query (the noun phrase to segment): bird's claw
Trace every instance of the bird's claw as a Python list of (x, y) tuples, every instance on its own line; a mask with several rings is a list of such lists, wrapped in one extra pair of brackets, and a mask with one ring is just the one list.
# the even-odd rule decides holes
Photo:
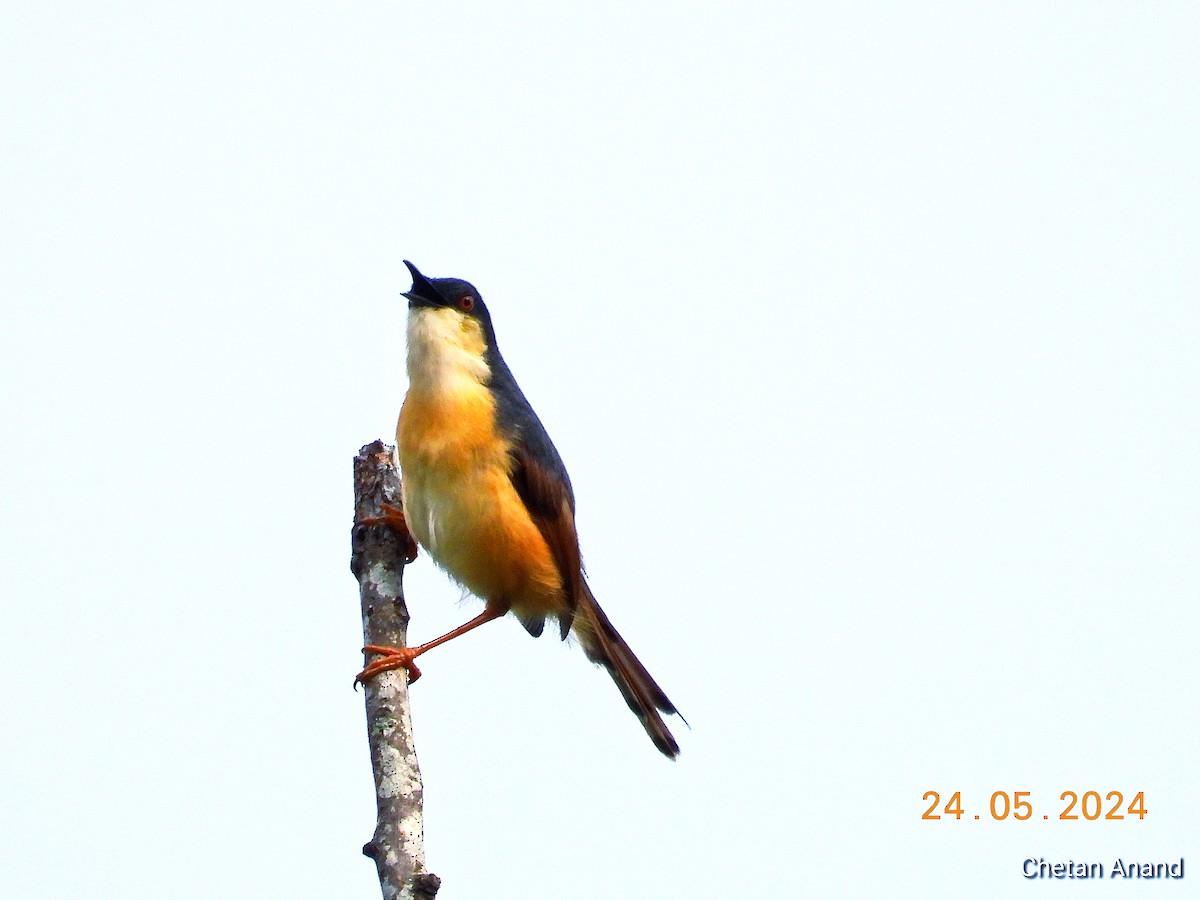
[(384, 646), (369, 645), (363, 648), (364, 653), (379, 654), (379, 657), (373, 660), (355, 677), (354, 684), (355, 689), (360, 684), (365, 684), (369, 680), (384, 672), (402, 668), (406, 670), (409, 686), (421, 677), (421, 672), (414, 661), (417, 654), (414, 648), (400, 648)]
[(391, 528), (405, 541), (405, 563), (410, 564), (418, 557), (418, 546), (409, 529), (403, 510), (391, 504), (381, 503), (382, 515), (363, 518), (356, 524), (364, 526), (383, 524)]

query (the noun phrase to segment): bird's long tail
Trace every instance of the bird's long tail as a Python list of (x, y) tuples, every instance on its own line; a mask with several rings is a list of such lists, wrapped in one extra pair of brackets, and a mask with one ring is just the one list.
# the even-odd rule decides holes
[(656, 747), (666, 756), (674, 759), (680, 752), (678, 744), (664, 722), (661, 713), (679, 714), (675, 707), (613, 626), (588, 587), (584, 584), (580, 603), (576, 613), (574, 629), (588, 659), (606, 669), (613, 679), (631, 709), (637, 716)]

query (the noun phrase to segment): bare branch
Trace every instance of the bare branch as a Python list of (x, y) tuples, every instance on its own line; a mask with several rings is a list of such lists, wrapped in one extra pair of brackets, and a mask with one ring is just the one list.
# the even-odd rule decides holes
[[(413, 737), (406, 675), (403, 670), (385, 672), (369, 680), (364, 688), (370, 752), (377, 797), (377, 825), (372, 840), (364, 846), (363, 853), (375, 861), (384, 900), (434, 900), (441, 880), (425, 871), (423, 840), (423, 790)], [(351, 568), (359, 582), (365, 644), (405, 647), (409, 617), (403, 596), (402, 579), (406, 549), (404, 540), (385, 524), (362, 525), (362, 521), (384, 515), (383, 505), (401, 506), (399, 478), (392, 448), (378, 440), (362, 448), (354, 462), (354, 519)]]

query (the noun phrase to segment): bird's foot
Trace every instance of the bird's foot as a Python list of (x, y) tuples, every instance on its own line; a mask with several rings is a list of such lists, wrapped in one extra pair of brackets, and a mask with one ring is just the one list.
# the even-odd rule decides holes
[(384, 672), (402, 668), (406, 670), (408, 685), (413, 684), (422, 675), (414, 660), (421, 651), (417, 648), (400, 648), (385, 646), (369, 645), (363, 648), (364, 653), (379, 654), (379, 657), (371, 661), (355, 678), (355, 687)]
[(362, 519), (357, 524), (365, 526), (383, 524), (393, 529), (405, 541), (405, 564), (412, 563), (418, 556), (418, 546), (409, 529), (402, 509), (387, 503), (381, 504), (382, 515)]

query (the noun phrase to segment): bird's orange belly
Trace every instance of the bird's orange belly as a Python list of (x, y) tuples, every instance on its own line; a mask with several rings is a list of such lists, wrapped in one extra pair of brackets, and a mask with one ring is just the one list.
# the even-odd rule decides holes
[(525, 614), (551, 613), (562, 605), (562, 583), (549, 548), (512, 484), (508, 472), (508, 446), (491, 428), (490, 409), (479, 409), (489, 417), (487, 423), (474, 421), (473, 410), (466, 406), (447, 418), (444, 407), (432, 414), (411, 396), (406, 399), (397, 432), (405, 513), (411, 533), (440, 567), (471, 592), (486, 600), (498, 602)]

